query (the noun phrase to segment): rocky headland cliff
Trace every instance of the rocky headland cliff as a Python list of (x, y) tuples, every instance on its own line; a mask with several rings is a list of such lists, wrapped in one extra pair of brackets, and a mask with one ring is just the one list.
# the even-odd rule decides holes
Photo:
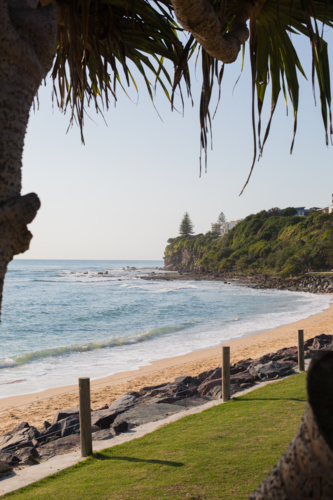
[(333, 293), (333, 275), (328, 274), (333, 264), (333, 215), (314, 211), (308, 218), (292, 215), (293, 208), (279, 211), (273, 209), (248, 216), (224, 236), (210, 232), (193, 236), (170, 238), (164, 254), (165, 264), (164, 269), (173, 272), (159, 276), (155, 275), (153, 279), (189, 279), (239, 281), (254, 287), (285, 289), (322, 293), (324, 292)]

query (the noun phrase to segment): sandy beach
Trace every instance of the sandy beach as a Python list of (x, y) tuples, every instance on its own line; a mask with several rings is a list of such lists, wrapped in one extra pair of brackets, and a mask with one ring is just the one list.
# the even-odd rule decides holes
[[(183, 375), (196, 375), (204, 371), (221, 365), (221, 346), (212, 349), (202, 350), (186, 355), (157, 361), (148, 366), (142, 367), (138, 370), (119, 373), (109, 377), (91, 382), (91, 405), (93, 409), (98, 409), (111, 402), (131, 390), (138, 390), (145, 386), (156, 385), (166, 382), (173, 381), (175, 377)], [(306, 340), (322, 333), (333, 334), (333, 303), (330, 308), (323, 312), (302, 320), (268, 331), (231, 341), (224, 344), (231, 347), (231, 363), (251, 357), (256, 358), (264, 354), (275, 351), (284, 347), (291, 347), (297, 345), (297, 329), (304, 329), (304, 339)], [(78, 407), (78, 395), (77, 386), (66, 386), (37, 393), (0, 399), (0, 434), (4, 433), (22, 421), (27, 421), (39, 429), (45, 420), (52, 421), (56, 410)]]

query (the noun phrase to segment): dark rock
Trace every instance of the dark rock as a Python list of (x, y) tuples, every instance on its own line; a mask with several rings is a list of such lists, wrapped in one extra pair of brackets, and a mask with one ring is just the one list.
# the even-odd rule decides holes
[(278, 362), (286, 363), (287, 362), (291, 362), (295, 364), (296, 363), (297, 365), (298, 361), (298, 353), (297, 355), (291, 356), (291, 355), (283, 357), (280, 361), (279, 359)]
[(207, 370), (209, 371), (205, 371), (201, 373), (197, 376), (197, 378), (201, 383), (207, 379), (212, 374), (214, 370)]
[(145, 393), (144, 398), (150, 398), (157, 397), (162, 398), (173, 396), (178, 396), (182, 395), (183, 397), (187, 397), (197, 393), (197, 387), (195, 384), (191, 384), (188, 386), (181, 384), (174, 383), (170, 383), (160, 388), (156, 388), (152, 390)]
[(175, 377), (174, 383), (184, 385), (193, 385), (197, 386), (201, 383), (198, 379), (191, 376), (181, 376), (176, 378)]
[(11, 430), (6, 433), (5, 435), (13, 435), (22, 430), (30, 427), (28, 423), (24, 421), (22, 422)]
[(287, 356), (298, 356), (298, 348), (296, 347), (292, 347), (290, 348), (284, 349), (283, 353), (284, 357)]
[(221, 379), (222, 375), (221, 367), (218, 367), (214, 369), (210, 376), (205, 379), (205, 383), (206, 382), (216, 379)]
[(230, 396), (231, 396), (243, 390), (240, 386), (241, 385), (236, 384), (232, 384), (230, 387)]
[(91, 432), (93, 433), (101, 431), (101, 428), (96, 425), (92, 425), (91, 428)]
[(5, 462), (11, 465), (15, 465), (19, 463), (20, 461), (20, 460), (17, 455), (11, 452), (7, 452), (3, 451), (5, 452), (0, 452), (0, 462)]
[(164, 419), (173, 414), (183, 410), (179, 404), (168, 404), (162, 403), (160, 404), (154, 404), (134, 407), (122, 414), (117, 416), (112, 426), (116, 433), (123, 432), (129, 428)]
[(154, 398), (157, 400), (153, 402), (155, 402), (158, 404), (165, 403), (169, 404), (173, 404), (179, 401), (186, 399), (189, 399), (184, 396), (169, 396), (171, 397), (159, 398)]
[(113, 429), (104, 429), (93, 433), (92, 436), (93, 441), (97, 441), (110, 439), (114, 437), (116, 434)]
[(110, 410), (119, 410), (124, 411), (133, 405), (137, 398), (136, 396), (126, 394), (120, 398), (119, 398), (111, 403), (109, 407)]
[(285, 365), (289, 365), (291, 369), (292, 368), (295, 368), (297, 366), (298, 362), (298, 356), (295, 361), (294, 357), (289, 356), (289, 357), (284, 358), (281, 360), (277, 361), (277, 363)]
[(139, 392), (135, 391), (130, 391), (126, 394), (129, 395), (131, 395), (136, 397), (137, 398), (141, 397), (140, 396)]
[(150, 392), (154, 390), (154, 389), (158, 389), (163, 387), (169, 384), (165, 383), (162, 383), (164, 384), (160, 384), (156, 386), (143, 387), (145, 388), (140, 389), (139, 394), (141, 396), (145, 395), (148, 392)]
[(214, 399), (221, 399), (222, 397), (222, 387), (221, 385), (217, 385), (208, 391), (207, 396), (209, 396)]
[[(6, 450), (10, 450), (12, 451), (29, 446), (32, 446), (32, 443), (29, 437), (23, 432), (27, 429), (23, 429), (13, 435), (5, 436), (3, 436), (0, 440), (0, 449), (1, 451)], [(4, 443), (3, 440), (4, 438), (9, 438)]]
[(237, 365), (239, 366), (234, 366), (230, 368), (230, 374), (233, 375), (243, 372), (247, 370), (248, 365), (242, 364)]
[(4, 445), (5, 446), (6, 443), (12, 439), (12, 435), (8, 434), (6, 434), (0, 437), (0, 451)]
[(250, 374), (257, 379), (261, 380), (279, 378), (277, 377), (288, 375), (294, 372), (289, 364), (273, 361), (263, 364), (258, 364), (254, 366), (250, 365), (249, 370)]
[(233, 375), (230, 376), (230, 383), (233, 384), (238, 384), (238, 385), (246, 383), (253, 383), (255, 382), (255, 378), (254, 377), (249, 371), (244, 371), (246, 372), (243, 372)]
[(35, 447), (26, 447), (16, 452), (17, 457), (20, 459), (20, 463), (23, 463), (22, 462), (26, 464), (31, 465), (38, 463), (35, 459), (40, 455)]
[(0, 462), (0, 477), (6, 474), (12, 470), (12, 468), (8, 463), (1, 461)]
[(54, 424), (61, 420), (68, 418), (66, 417), (74, 416), (78, 418), (79, 414), (79, 408), (73, 408), (73, 409), (58, 411), (55, 415), (52, 424)]
[(198, 393), (202, 395), (204, 395), (208, 394), (209, 391), (216, 386), (220, 386), (221, 388), (222, 381), (221, 377), (220, 379), (210, 380), (203, 382), (198, 388)]
[[(254, 366), (269, 363), (267, 362), (271, 361), (271, 356), (267, 355), (265, 355), (263, 356), (252, 361), (252, 362), (249, 366), (249, 368)], [(276, 354), (275, 352), (274, 355)]]
[(70, 416), (58, 421), (43, 431), (42, 431), (39, 440), (39, 445), (44, 442), (48, 442), (67, 436), (74, 434), (78, 434), (80, 430), (80, 424), (79, 419), (74, 416)]
[(63, 454), (71, 450), (79, 449), (80, 445), (80, 435), (70, 435), (42, 445), (38, 450), (43, 460), (44, 459), (48, 459), (54, 456), (59, 454)]
[(51, 425), (48, 421), (44, 421), (43, 424), (43, 428), (44, 430), (48, 429)]
[(240, 387), (243, 389), (247, 389), (253, 387), (254, 383), (246, 382), (248, 383), (244, 383), (240, 384)]
[(101, 429), (108, 429), (115, 419), (119, 414), (123, 413), (123, 411), (121, 410), (112, 409), (108, 408), (109, 409), (93, 411), (91, 415), (91, 417), (92, 425), (96, 425)]
[(317, 336), (313, 339), (312, 348), (316, 350), (323, 348), (332, 343), (332, 335), (320, 334), (322, 335)]
[(200, 406), (209, 402), (213, 400), (214, 398), (207, 396), (194, 395), (193, 397), (180, 400), (179, 400), (173, 404), (179, 406), (184, 410), (184, 409), (188, 409), (194, 407)]

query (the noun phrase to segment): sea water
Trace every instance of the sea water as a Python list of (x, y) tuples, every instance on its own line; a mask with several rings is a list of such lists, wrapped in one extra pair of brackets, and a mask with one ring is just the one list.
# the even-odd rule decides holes
[(25, 394), (77, 383), (78, 377), (86, 376), (95, 379), (147, 365), (155, 360), (176, 356), (219, 345), (231, 339), (235, 339), (305, 318), (324, 310), (330, 305), (330, 296), (274, 290), (256, 290), (240, 284), (204, 281), (175, 281), (143, 280), (144, 276), (158, 271), (154, 268), (163, 266), (163, 261), (78, 261), (14, 260), (9, 266), (5, 282), (0, 331), (0, 397)]

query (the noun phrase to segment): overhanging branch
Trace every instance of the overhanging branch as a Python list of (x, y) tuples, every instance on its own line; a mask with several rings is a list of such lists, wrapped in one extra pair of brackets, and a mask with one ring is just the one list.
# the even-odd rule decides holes
[(253, 1), (247, 0), (240, 4), (237, 12), (228, 32), (222, 36), (222, 26), (212, 6), (208, 0), (171, 0), (174, 8), (177, 19), (183, 28), (191, 33), (194, 37), (211, 56), (225, 63), (231, 63), (235, 61), (242, 45), (249, 38), (249, 31), (246, 24), (251, 15), (254, 5)]

